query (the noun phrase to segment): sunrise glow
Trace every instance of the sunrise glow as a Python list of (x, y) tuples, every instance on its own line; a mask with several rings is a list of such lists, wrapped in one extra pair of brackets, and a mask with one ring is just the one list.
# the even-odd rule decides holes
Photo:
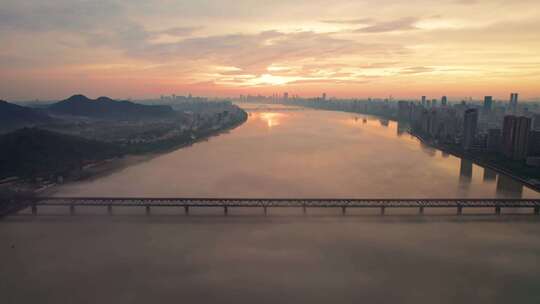
[(373, 0), (359, 2), (339, 0), (283, 1), (264, 3), (257, 1), (177, 1), (155, 0), (140, 2), (108, 0), (99, 1), (29, 0), (2, 4), (0, 15), (0, 39), (4, 43), (0, 55), (0, 91), (5, 99), (61, 98), (77, 92), (95, 96), (106, 95), (122, 98), (132, 97), (139, 98), (154, 97), (164, 94), (195, 94), (209, 96), (237, 96), (241, 94), (270, 94), (288, 92), (301, 96), (317, 96), (323, 91), (334, 97), (361, 97), (380, 96), (417, 97), (421, 95), (462, 97), (466, 96), (481, 97), (488, 94), (504, 99), (513, 91), (520, 92), (524, 100), (540, 96), (540, 13), (537, 1), (520, 0), (434, 1)]

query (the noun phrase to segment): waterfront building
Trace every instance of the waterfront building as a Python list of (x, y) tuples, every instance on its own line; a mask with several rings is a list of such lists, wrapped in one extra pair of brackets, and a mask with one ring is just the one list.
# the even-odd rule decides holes
[(437, 138), (438, 136), (439, 126), (439, 122), (437, 113), (438, 112), (433, 109), (428, 113), (428, 130), (427, 130), (429, 134), (432, 138)]
[(526, 159), (528, 152), (528, 145), (531, 127), (531, 119), (527, 117), (519, 117), (517, 121), (517, 127), (515, 128), (516, 132), (516, 137), (514, 159), (519, 160)]
[(532, 131), (530, 132), (529, 141), (529, 155), (532, 156), (540, 156), (540, 131)]
[(462, 148), (466, 150), (470, 150), (474, 143), (476, 135), (478, 120), (478, 109), (469, 109), (465, 111), (464, 118), (464, 122), (462, 142)]
[(505, 156), (511, 158), (513, 155), (514, 135), (515, 131), (514, 131), (516, 124), (516, 116), (508, 115), (504, 117), (502, 133), (502, 151)]
[(525, 159), (528, 153), (528, 145), (531, 127), (531, 119), (527, 117), (520, 117), (509, 115), (504, 117), (503, 128), (503, 134), (502, 147), (504, 155), (515, 160), (521, 160)]
[(399, 101), (398, 104), (398, 120), (403, 120), (401, 121), (407, 120), (411, 119), (410, 118), (411, 107), (409, 103), (405, 101)]
[(421, 104), (424, 106), (426, 106), (426, 96), (422, 96), (421, 99)]
[(497, 152), (500, 150), (501, 140), (501, 130), (499, 129), (489, 129), (488, 131), (487, 142), (487, 146), (486, 144), (487, 151), (492, 152)]
[(454, 144), (456, 140), (456, 135), (458, 131), (458, 119), (457, 114), (455, 110), (451, 108), (446, 108), (442, 113), (443, 116), (442, 121), (443, 132), (440, 137), (445, 141), (443, 142)]
[(328, 94), (324, 93), (322, 95), (322, 99), (324, 102), (327, 98), (327, 95)]

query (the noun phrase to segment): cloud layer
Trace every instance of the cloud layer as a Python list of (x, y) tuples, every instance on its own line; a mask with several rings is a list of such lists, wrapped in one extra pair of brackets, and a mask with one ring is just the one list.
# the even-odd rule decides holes
[(0, 10), (0, 38), (3, 43), (0, 55), (1, 76), (0, 91), (7, 99), (56, 98), (75, 92), (81, 92), (91, 95), (114, 95), (120, 97), (144, 97), (162, 94), (191, 92), (208, 95), (234, 95), (242, 93), (267, 93), (290, 91), (302, 95), (317, 95), (323, 90), (338, 96), (412, 96), (429, 94), (467, 96), (488, 94), (506, 96), (508, 91), (519, 91), (525, 96), (540, 96), (537, 84), (540, 78), (540, 15), (536, 1), (478, 0), (474, 1), (450, 0), (438, 1), (370, 0), (357, 3), (343, 0), (275, 1), (270, 4), (247, 0), (210, 0), (206, 1), (134, 0), (128, 2), (117, 0), (29, 0), (9, 1)]

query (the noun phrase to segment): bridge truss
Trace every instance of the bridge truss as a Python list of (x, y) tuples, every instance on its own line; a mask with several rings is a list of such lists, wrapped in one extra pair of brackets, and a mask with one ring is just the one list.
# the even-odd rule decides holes
[(502, 208), (530, 208), (534, 214), (540, 214), (540, 199), (333, 199), (267, 198), (153, 198), (131, 197), (41, 197), (21, 200), (17, 203), (31, 208), (33, 214), (37, 214), (37, 207), (68, 206), (73, 214), (76, 206), (93, 207), (106, 207), (111, 213), (113, 207), (144, 207), (149, 214), (152, 207), (183, 207), (186, 214), (189, 213), (190, 208), (197, 208), (214, 207), (223, 208), (225, 215), (230, 208), (262, 208), (266, 215), (268, 208), (302, 208), (305, 213), (308, 208), (340, 208), (345, 215), (347, 208), (378, 208), (383, 215), (387, 208), (417, 208), (422, 215), (426, 208), (456, 208), (458, 214), (462, 214), (463, 208), (493, 208), (496, 214), (500, 214)]

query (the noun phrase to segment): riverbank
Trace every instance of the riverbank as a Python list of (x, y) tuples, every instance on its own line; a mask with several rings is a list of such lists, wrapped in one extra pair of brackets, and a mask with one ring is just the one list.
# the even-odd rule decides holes
[[(428, 140), (408, 129), (407, 132), (425, 144), (431, 147), (452, 155), (456, 157), (468, 160), (478, 165), (492, 170), (500, 174), (503, 174), (540, 193), (540, 180), (523, 177), (510, 170), (495, 163), (491, 162), (472, 154), (459, 150), (453, 148), (449, 146), (441, 145)], [(395, 117), (383, 116), (353, 111), (334, 109), (323, 109), (316, 107), (305, 106), (309, 108), (320, 110), (341, 112), (359, 114), (364, 115), (368, 115), (391, 121), (398, 122), (398, 121)]]
[(503, 174), (517, 181), (538, 192), (540, 192), (540, 181), (536, 182), (531, 181), (513, 173), (505, 168), (493, 163), (488, 162), (481, 158), (475, 155), (468, 153), (464, 151), (455, 149), (449, 146), (437, 144), (429, 140), (425, 139), (419, 135), (409, 130), (408, 133), (415, 137), (423, 143), (429, 146), (456, 157), (465, 159), (471, 161), (476, 164), (483, 167), (490, 169), (498, 173)]
[[(197, 143), (206, 141), (213, 137), (227, 133), (245, 123), (248, 118), (248, 113), (242, 110), (243, 112), (241, 120), (237, 121), (230, 125), (226, 125), (218, 129), (206, 130), (200, 133), (197, 133), (197, 136), (186, 142), (181, 143), (165, 148), (155, 150), (151, 150), (151, 152), (144, 152), (140, 154), (128, 154), (120, 158), (106, 161), (93, 167), (80, 179), (69, 181), (63, 184), (82, 182), (85, 181), (89, 181), (104, 177), (114, 173), (127, 167), (151, 160), (164, 154), (191, 146)], [(59, 184), (56, 185), (39, 194), (41, 196), (54, 196), (58, 189)]]
[(130, 166), (143, 162), (148, 161), (158, 156), (180, 149), (190, 146), (199, 142), (206, 141), (210, 138), (216, 136), (226, 133), (240, 126), (248, 120), (248, 113), (241, 109), (235, 118), (226, 123), (215, 126), (208, 126), (191, 132), (189, 136), (181, 136), (165, 140), (157, 143), (141, 144), (124, 149), (124, 152), (112, 158), (102, 159), (87, 163), (79, 168), (73, 169), (60, 178), (56, 177), (51, 179), (36, 178), (28, 179), (16, 179), (12, 182), (0, 185), (0, 190), (4, 189), (11, 192), (22, 193), (26, 193), (30, 195), (47, 196), (55, 194), (59, 186), (74, 183), (92, 180), (106, 176)]

